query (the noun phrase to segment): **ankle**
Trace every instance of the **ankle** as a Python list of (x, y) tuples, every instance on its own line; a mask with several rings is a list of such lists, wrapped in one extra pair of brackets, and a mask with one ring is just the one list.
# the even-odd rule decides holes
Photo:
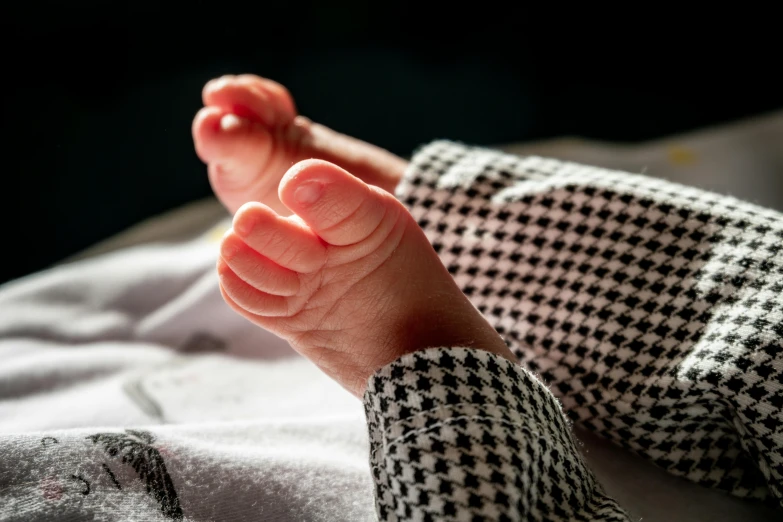
[(400, 331), (398, 344), (401, 349), (402, 355), (429, 348), (442, 347), (458, 347), (479, 349), (501, 356), (516, 363), (516, 358), (499, 335), (479, 312), (465, 299), (466, 303), (459, 303), (455, 300), (448, 300), (447, 305), (441, 309), (424, 311), (408, 317)]

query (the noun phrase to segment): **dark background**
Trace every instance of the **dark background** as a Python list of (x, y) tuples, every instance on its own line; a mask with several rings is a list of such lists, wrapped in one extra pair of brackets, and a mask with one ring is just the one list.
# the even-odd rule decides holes
[(654, 4), (608, 13), (576, 12), (565, 6), (542, 9), (482, 2), (436, 6), (424, 3), (300, 2), (269, 7), (195, 2), (177, 7), (140, 2), (99, 7), (69, 3), (68, 7), (27, 4), (6, 9), (1, 22), (4, 55), (2, 133), (6, 166), (0, 191), (4, 226), (0, 283), (43, 268), (144, 219), (210, 194), (205, 169), (192, 151), (190, 121), (200, 106), (200, 86), (218, 74), (251, 72), (277, 80), (291, 89), (301, 113), (336, 129), (375, 143), (401, 155), (434, 138), (449, 138), (481, 145), (569, 135), (628, 142), (646, 140), (783, 108), (779, 27), (765, 27), (777, 19), (772, 13), (746, 12), (736, 5), (723, 21), (713, 12), (689, 17)]

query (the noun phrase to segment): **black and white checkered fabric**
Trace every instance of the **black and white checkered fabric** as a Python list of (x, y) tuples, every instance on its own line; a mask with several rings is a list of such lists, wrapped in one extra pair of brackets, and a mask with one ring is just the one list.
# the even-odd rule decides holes
[(604, 495), (578, 453), (558, 401), (528, 372), (499, 356), (473, 349), (446, 348), (428, 350), (408, 355), (381, 370), (371, 380), (364, 398), (371, 441), (371, 464), (376, 486), (376, 502), (380, 520), (437, 521), (441, 520), (492, 521), (533, 520), (629, 520), (615, 502)]
[[(780, 502), (783, 497), (783, 214), (725, 197), (651, 178), (535, 157), (518, 157), (440, 140), (418, 151), (398, 191), (458, 284), (517, 354), (525, 370), (511, 371), (494, 355), (452, 355), (466, 367), (445, 368), (440, 350), (401, 360), (376, 375), (366, 395), (380, 518), (465, 519), (469, 512), (493, 521), (505, 513), (510, 519), (565, 520), (623, 518), (623, 513), (604, 497), (577, 456), (550, 392), (558, 397), (569, 419), (643, 456), (672, 473), (737, 496)], [(474, 471), (477, 482), (458, 477), (442, 487), (445, 478)], [(490, 469), (504, 476), (502, 483), (484, 480)], [(538, 417), (524, 408), (532, 400), (543, 409)], [(467, 450), (457, 443), (460, 434), (472, 440)], [(526, 371), (536, 374), (549, 388), (537, 385)]]

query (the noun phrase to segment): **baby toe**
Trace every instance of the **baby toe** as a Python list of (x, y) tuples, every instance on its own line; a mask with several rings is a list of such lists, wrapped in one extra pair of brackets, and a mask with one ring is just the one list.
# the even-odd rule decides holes
[(222, 259), (238, 277), (256, 289), (273, 295), (288, 296), (296, 295), (299, 289), (299, 277), (296, 273), (281, 266), (258, 253), (249, 246), (231, 230), (226, 235), (221, 242), (220, 253)]
[(282, 217), (263, 204), (252, 202), (244, 205), (237, 211), (233, 223), (233, 230), (245, 243), (261, 255), (286, 269), (302, 273), (312, 273), (323, 267), (326, 259), (326, 250), (324, 245), (315, 233), (305, 224), (293, 218)]
[(289, 308), (288, 303), (288, 298), (282, 296), (270, 294), (253, 287), (237, 275), (221, 257), (218, 262), (217, 269), (220, 283), (221, 291), (230, 298), (229, 304), (238, 307), (241, 311), (254, 316), (269, 317), (282, 317), (288, 315)]
[(278, 193), (282, 202), (309, 225), (316, 234), (329, 244), (337, 246), (344, 246), (356, 244), (365, 240), (373, 234), (382, 224), (391, 210), (396, 210), (399, 205), (390, 195), (378, 189), (371, 187), (338, 166), (319, 160), (307, 160), (299, 163), (290, 169), (281, 181)]

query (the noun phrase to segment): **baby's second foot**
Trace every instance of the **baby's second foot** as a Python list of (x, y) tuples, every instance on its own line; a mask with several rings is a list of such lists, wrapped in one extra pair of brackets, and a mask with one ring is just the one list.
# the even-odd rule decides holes
[(447, 346), (477, 347), (514, 359), (503, 341), (460, 291), (410, 214), (391, 194), (365, 183), (335, 165), (315, 159), (298, 163), (285, 174), (279, 186), (279, 200), (296, 215), (283, 218), (261, 203), (246, 203), (235, 215), (232, 228), (223, 239), (218, 267), (222, 294), (231, 307), (256, 324), (279, 335), (355, 395), (360, 396), (371, 373), (407, 353), (428, 347)]
[(393, 192), (406, 166), (405, 161), (382, 149), (333, 131), (298, 115), (291, 95), (283, 86), (270, 80), (251, 75), (225, 76), (210, 82), (204, 87), (202, 95), (205, 107), (196, 115), (192, 128), (197, 154), (208, 166), (209, 180), (218, 198), (232, 214), (243, 204), (250, 201), (260, 201), (284, 216), (290, 212), (278, 199), (277, 188), (282, 175), (297, 161), (312, 158), (326, 159), (349, 170), (366, 182)]

